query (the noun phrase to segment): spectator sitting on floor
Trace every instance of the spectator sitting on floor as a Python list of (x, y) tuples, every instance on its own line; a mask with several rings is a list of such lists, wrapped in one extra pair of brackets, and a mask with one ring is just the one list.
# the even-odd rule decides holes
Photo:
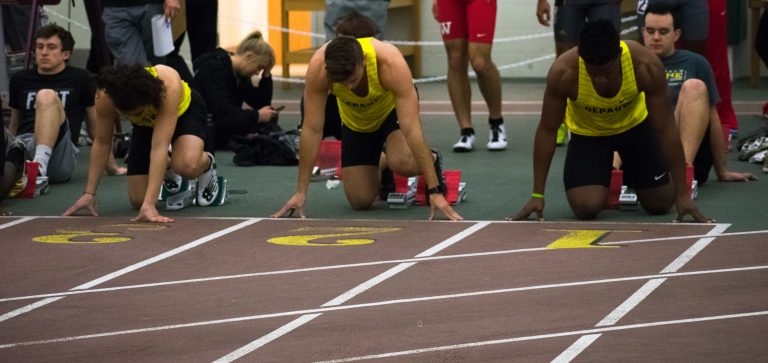
[[(276, 128), (278, 112), (271, 105), (273, 93), (273, 81), (271, 75), (271, 70), (275, 63), (275, 57), (272, 48), (264, 39), (260, 31), (254, 31), (241, 42), (234, 54), (220, 48), (200, 56), (194, 63), (197, 70), (195, 76), (195, 87), (203, 97), (212, 115), (215, 127), (214, 136), (216, 149), (226, 148), (232, 135), (245, 135), (253, 133), (267, 133)], [(246, 103), (250, 108), (243, 108)]]
[(680, 132), (686, 163), (694, 166), (694, 176), (700, 185), (706, 182), (713, 166), (719, 181), (743, 181), (758, 180), (752, 173), (733, 172), (727, 169), (725, 153), (726, 148), (722, 134), (723, 130), (716, 107), (719, 97), (713, 72), (707, 60), (701, 55), (684, 49), (676, 50), (674, 45), (682, 34), (669, 3), (663, 2), (655, 2), (647, 6), (645, 17), (645, 25), (642, 31), (645, 46), (659, 56), (664, 66), (675, 118)]
[[(55, 24), (50, 24), (40, 29), (36, 36), (35, 68), (15, 73), (10, 82), (10, 100), (11, 114), (10, 131), (19, 137), (26, 145), (26, 158), (39, 164), (40, 175), (47, 177), (50, 183), (61, 183), (69, 180), (75, 167), (78, 150), (76, 144), (83, 121), (86, 117), (90, 120), (95, 119), (94, 90), (90, 83), (89, 72), (75, 67), (69, 66), (67, 62), (74, 47), (74, 40), (70, 32)], [(112, 156), (110, 158), (108, 174), (125, 174), (125, 169), (117, 166)]]

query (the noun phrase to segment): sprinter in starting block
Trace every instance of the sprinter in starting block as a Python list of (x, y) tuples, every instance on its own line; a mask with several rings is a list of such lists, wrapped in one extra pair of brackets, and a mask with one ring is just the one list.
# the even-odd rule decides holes
[[(95, 99), (96, 119), (93, 125), (93, 144), (91, 150), (87, 181), (83, 194), (63, 215), (71, 215), (86, 207), (92, 215), (97, 215), (95, 205), (97, 189), (111, 151), (115, 117), (122, 116), (129, 119), (133, 126), (128, 165), (128, 195), (131, 204), (139, 213), (132, 221), (168, 223), (174, 220), (159, 214), (156, 205), (161, 190), (167, 169), (180, 176), (171, 178), (181, 183), (181, 177), (198, 180), (195, 195), (196, 204), (203, 206), (212, 205), (224, 199), (227, 193), (219, 189), (226, 189), (219, 184), (213, 154), (204, 151), (207, 109), (201, 96), (179, 77), (174, 69), (161, 65), (145, 68), (138, 65), (118, 65), (103, 68), (96, 79), (97, 87)], [(173, 151), (169, 158), (169, 146)]]
[[(296, 192), (272, 217), (290, 216), (296, 211), (300, 217), (305, 217), (305, 205), (313, 168), (319, 155), (325, 122), (325, 108), (329, 92), (336, 96), (342, 123), (341, 134), (341, 162), (346, 198), (354, 210), (369, 210), (378, 196), (381, 170), (387, 168), (402, 175), (410, 176), (422, 174), (426, 177), (431, 208), (429, 218), (433, 219), (437, 210), (453, 221), (463, 219), (445, 199), (445, 182), (442, 176), (442, 155), (428, 146), (420, 123), (418, 98), (407, 63), (396, 47), (372, 38), (357, 38), (340, 36), (323, 45), (312, 57), (307, 70), (304, 103), (304, 120), (301, 130), (299, 170)], [(382, 150), (387, 156), (382, 159)]]

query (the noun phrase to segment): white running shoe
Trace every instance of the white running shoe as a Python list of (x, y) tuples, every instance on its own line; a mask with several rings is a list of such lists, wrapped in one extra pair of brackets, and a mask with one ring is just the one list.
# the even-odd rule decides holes
[(166, 191), (171, 194), (175, 194), (179, 192), (181, 188), (183, 180), (181, 176), (173, 172), (171, 168), (168, 168), (165, 173), (164, 179), (163, 181), (163, 185)]
[(457, 143), (453, 144), (453, 152), (466, 152), (474, 150), (475, 136), (476, 135), (472, 134), (470, 135), (462, 135)]
[(219, 192), (218, 180), (216, 170), (216, 164), (213, 155), (206, 152), (211, 161), (209, 169), (198, 177), (197, 192), (197, 204), (200, 206), (208, 206), (213, 204)]
[(504, 124), (496, 126), (491, 126), (489, 133), (489, 140), (486, 147), (490, 150), (504, 150), (507, 146), (507, 142)]

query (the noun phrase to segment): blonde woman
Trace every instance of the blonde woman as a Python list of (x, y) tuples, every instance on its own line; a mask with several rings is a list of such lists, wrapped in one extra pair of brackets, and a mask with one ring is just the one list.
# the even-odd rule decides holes
[[(271, 70), (275, 63), (273, 48), (265, 41), (260, 31), (254, 31), (241, 42), (233, 54), (221, 48), (202, 55), (194, 61), (197, 70), (195, 76), (195, 86), (204, 98), (213, 117), (215, 128), (215, 145), (217, 149), (225, 148), (230, 137), (234, 135), (244, 135), (273, 129), (277, 120), (277, 110), (271, 107), (273, 87)], [(244, 108), (245, 103), (248, 107)]]

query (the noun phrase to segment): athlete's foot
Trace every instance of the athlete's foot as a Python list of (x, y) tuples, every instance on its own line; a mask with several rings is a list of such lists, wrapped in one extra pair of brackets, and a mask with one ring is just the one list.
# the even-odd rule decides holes
[(13, 213), (11, 211), (1, 208), (0, 209), (0, 216), (11, 216)]
[(105, 173), (110, 176), (119, 176), (126, 175), (127, 173), (127, 168), (122, 166), (116, 165), (110, 165), (106, 167)]

